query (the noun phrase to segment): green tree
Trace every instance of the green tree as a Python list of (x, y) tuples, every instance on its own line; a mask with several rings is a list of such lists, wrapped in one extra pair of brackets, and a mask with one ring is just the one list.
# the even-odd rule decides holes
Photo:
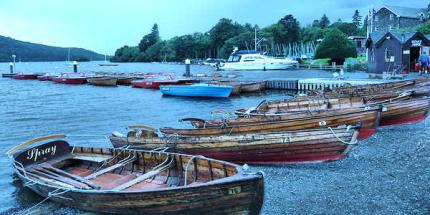
[(311, 27), (320, 27), (320, 21), (316, 19), (316, 20), (313, 21)]
[(330, 23), (330, 21), (328, 17), (327, 18), (326, 14), (324, 14), (319, 21), (319, 27), (321, 28), (325, 28), (329, 27)]
[(322, 29), (318, 27), (305, 27), (307, 28), (303, 28), (302, 31), (301, 36), (302, 34), (302, 41), (305, 42), (315, 42), (319, 39), (323, 39), (326, 31), (325, 29)]
[(195, 33), (192, 35), (194, 42), (193, 48), (194, 54), (194, 58), (199, 59), (205, 59), (212, 56), (210, 54), (211, 45), (211, 41), (210, 37), (208, 33)]
[(364, 19), (362, 27), (360, 33), (360, 35), (366, 35), (368, 26), (368, 15), (366, 15)]
[(250, 50), (254, 49), (254, 33), (249, 31), (247, 31), (229, 39), (225, 42), (223, 46), (220, 50), (220, 55), (225, 58), (229, 56), (232, 51), (233, 51), (234, 47), (238, 47), (239, 50)]
[(430, 34), (430, 21), (428, 21), (422, 25), (419, 27), (418, 27), (417, 31), (418, 31), (426, 35), (426, 34)]
[(139, 54), (139, 49), (137, 46), (135, 47), (124, 46), (116, 50), (115, 54), (110, 60), (110, 61), (115, 62), (131, 62), (135, 61), (135, 59)]
[(350, 57), (357, 57), (357, 54), (355, 46), (350, 40), (348, 40), (347, 36), (338, 29), (334, 28), (328, 31), (323, 40), (318, 46), (316, 50), (315, 57), (319, 59), (322, 58), (329, 58), (333, 61), (339, 62), (343, 63), (344, 59)]
[(184, 35), (182, 36), (178, 36), (171, 39), (170, 42), (175, 53), (176, 54), (175, 59), (179, 61), (181, 61), (188, 58), (193, 58), (195, 53), (194, 54), (195, 43), (194, 39), (192, 35)]
[(285, 34), (286, 37), (284, 39), (286, 44), (287, 43), (292, 43), (297, 42), (299, 41), (300, 33), (300, 25), (298, 21), (296, 20), (292, 14), (288, 14), (290, 15), (287, 15), (280, 20), (279, 19), (278, 24), (282, 24), (284, 26)]
[(355, 10), (354, 14), (352, 18), (352, 22), (356, 27), (358, 30), (362, 25), (361, 20), (362, 22), (362, 17), (359, 12), (358, 10)]
[(286, 29), (283, 24), (277, 23), (278, 24), (274, 24), (264, 29), (265, 33), (266, 31), (268, 35), (265, 37), (268, 37), (272, 39), (273, 43), (278, 44), (284, 44), (288, 43), (287, 37), (288, 39), (288, 33)]
[(158, 27), (159, 26), (155, 23), (152, 28), (150, 33), (144, 36), (143, 37), (138, 45), (140, 52), (144, 52), (151, 46), (157, 43), (160, 39)]
[(352, 23), (340, 22), (336, 22), (331, 25), (330, 28), (336, 28), (343, 32), (345, 34), (349, 36), (358, 35), (360, 30), (360, 29), (356, 27), (356, 25)]
[(243, 28), (240, 24), (236, 23), (235, 23), (230, 19), (223, 18), (218, 21), (218, 22), (214, 27), (210, 29), (209, 34), (212, 41), (212, 47), (218, 55), (218, 50), (224, 45), (225, 41), (235, 36), (240, 34), (243, 30)]

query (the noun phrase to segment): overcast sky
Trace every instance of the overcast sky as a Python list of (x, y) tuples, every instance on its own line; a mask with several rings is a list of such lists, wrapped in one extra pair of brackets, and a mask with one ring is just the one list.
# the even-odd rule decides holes
[(386, 4), (419, 8), (426, 8), (429, 1), (423, 0), (289, 0), (39, 0), (35, 1), (25, 0), (0, 0), (0, 35), (7, 36), (21, 40), (63, 47), (80, 47), (112, 55), (116, 49), (123, 45), (136, 45), (144, 34), (148, 33), (153, 23), (158, 23), (161, 37), (166, 40), (174, 36), (207, 31), (221, 18), (229, 18), (240, 23), (250, 23), (264, 27), (274, 23), (287, 14), (293, 14), (303, 26), (310, 23), (315, 19), (319, 19), (325, 12), (332, 22), (340, 18), (345, 21), (350, 21), (354, 10), (358, 9), (364, 17), (370, 7), (377, 7)]

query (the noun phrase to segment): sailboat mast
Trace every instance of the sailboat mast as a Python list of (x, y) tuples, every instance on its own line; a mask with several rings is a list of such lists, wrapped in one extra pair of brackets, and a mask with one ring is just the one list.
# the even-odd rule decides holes
[(254, 32), (255, 34), (254, 37), (255, 35), (254, 39), (254, 43), (255, 51), (257, 51), (257, 30), (255, 27), (255, 32)]

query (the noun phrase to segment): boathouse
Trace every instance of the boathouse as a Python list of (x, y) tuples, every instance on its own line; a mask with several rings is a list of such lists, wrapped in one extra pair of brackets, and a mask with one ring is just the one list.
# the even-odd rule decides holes
[(409, 71), (407, 72), (415, 71), (415, 65), (418, 61), (419, 56), (424, 52), (429, 54), (430, 41), (428, 37), (419, 32), (407, 33), (388, 32), (384, 33), (380, 32), (373, 32), (369, 37), (366, 43), (366, 47), (368, 48), (368, 72), (373, 73), (379, 73), (391, 71)]
[(366, 50), (365, 43), (367, 38), (364, 36), (349, 36), (348, 39), (354, 43), (356, 48), (357, 53), (360, 54), (364, 54)]

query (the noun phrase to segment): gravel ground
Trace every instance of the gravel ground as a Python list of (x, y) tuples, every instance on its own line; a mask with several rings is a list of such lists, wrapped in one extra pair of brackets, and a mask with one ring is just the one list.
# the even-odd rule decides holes
[(370, 138), (357, 144), (345, 159), (336, 162), (296, 165), (274, 166), (256, 166), (251, 169), (265, 171), (265, 199), (262, 214), (430, 214), (430, 149), (429, 145), (430, 135), (430, 118), (425, 121), (417, 124), (378, 128), (378, 132)]

